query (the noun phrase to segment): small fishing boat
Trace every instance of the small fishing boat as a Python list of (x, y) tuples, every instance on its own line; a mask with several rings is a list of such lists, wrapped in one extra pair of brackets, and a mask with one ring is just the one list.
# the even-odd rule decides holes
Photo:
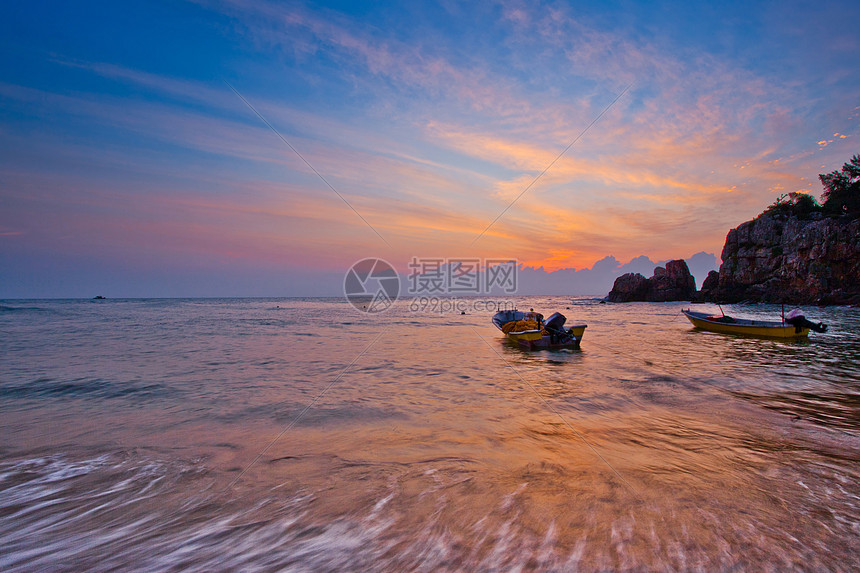
[(496, 313), (492, 319), (493, 323), (505, 334), (507, 338), (523, 347), (531, 350), (540, 349), (573, 348), (579, 347), (584, 331), (587, 326), (583, 324), (565, 327), (566, 317), (558, 312), (553, 314), (545, 320), (542, 314), (534, 312), (526, 312), (515, 310), (504, 310)]
[(805, 319), (802, 314), (790, 315), (787, 320), (779, 321), (766, 321), (735, 318), (724, 315), (711, 315), (686, 309), (681, 311), (696, 328), (706, 331), (750, 336), (789, 339), (802, 338), (808, 336), (811, 329), (817, 332), (823, 332), (827, 331), (827, 326), (820, 323), (816, 324)]

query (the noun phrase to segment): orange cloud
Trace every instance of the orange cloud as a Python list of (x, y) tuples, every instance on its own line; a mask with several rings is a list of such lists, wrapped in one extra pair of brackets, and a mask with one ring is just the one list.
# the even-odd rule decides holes
[[(433, 105), (404, 98), (406, 110), (393, 117), (329, 117), (254, 94), (245, 94), (303, 155), (395, 247), (389, 258), (405, 260), (413, 254), (457, 255), (537, 178), (629, 81), (634, 87), (474, 244), (475, 254), (511, 257), (550, 268), (583, 267), (610, 253), (625, 259), (641, 254), (670, 259), (678, 246), (718, 252), (727, 230), (767, 207), (774, 193), (808, 189), (815, 147), (781, 155), (783, 134), (799, 122), (783, 99), (790, 90), (707, 55), (690, 62), (609, 32), (592, 30), (563, 7), (541, 9), (505, 2), (501, 12), (511, 28), (511, 42), (549, 46), (565, 63), (559, 74), (590, 87), (561, 95), (537, 93), (477, 58), (457, 61), (424, 49), (419, 40), (403, 40), (355, 25), (345, 15), (322, 16), (300, 7), (236, 0), (226, 4), (256, 41), (288, 45), (300, 55), (327, 49), (372, 76), (366, 91), (386, 107), (385, 92), (373, 92), (381, 77), (407, 91), (424, 94)], [(146, 238), (166, 249), (173, 248), (224, 256), (339, 264), (385, 247), (340, 199), (225, 87), (144, 73), (109, 64), (66, 61), (62, 63), (158, 93), (158, 101), (91, 94), (68, 95), (0, 83), (0, 95), (19, 104), (66, 112), (136, 140), (155, 140), (241, 165), (236, 171), (210, 163), (180, 167), (78, 142), (71, 146), (47, 135), (39, 148), (75, 164), (108, 166), (126, 173), (156, 175), (158, 184), (142, 189), (122, 177), (69, 189), (70, 177), (46, 178), (43, 191), (17, 177), (10, 194), (48, 206), (51, 200), (84, 215), (66, 224), (83, 236), (107, 236), (130, 247)], [(106, 222), (91, 214), (109, 205), (114, 219)], [(837, 133), (818, 142), (819, 150), (848, 136)]]

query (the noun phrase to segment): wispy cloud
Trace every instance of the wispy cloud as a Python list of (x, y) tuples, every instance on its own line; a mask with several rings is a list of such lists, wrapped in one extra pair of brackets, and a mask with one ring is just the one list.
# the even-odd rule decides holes
[[(816, 174), (839, 166), (858, 131), (858, 81), (840, 66), (828, 80), (845, 89), (834, 104), (823, 100), (805, 78), (751, 65), (728, 50), (693, 50), (620, 23), (609, 25), (563, 3), (476, 3), (474, 19), (457, 7), (424, 23), (426, 34), (313, 5), (228, 0), (201, 3), (205, 10), (231, 20), (222, 32), (238, 45), (225, 60), (223, 72), (334, 186), (395, 245), (386, 257), (405, 260), (413, 254), (456, 254), (523, 190), (629, 82), (635, 85), (476, 245), (475, 256), (510, 256), (545, 268), (587, 267), (610, 253), (625, 260), (644, 253), (658, 259), (672, 258), (678, 246), (718, 253), (728, 229), (758, 213), (778, 194), (797, 190), (818, 192)], [(167, 253), (337, 267), (375, 250), (374, 239), (304, 165), (241, 105), (217, 77), (180, 77), (115, 61), (95, 62), (55, 53), (51, 61), (66, 74), (76, 74), (75, 88), (13, 81), (0, 82), (0, 100), (16, 122), (0, 125), (0, 138), (12, 158), (0, 163), (3, 198), (15, 199), (3, 227), (47, 248), (80, 244), (95, 249), (159, 249)]]

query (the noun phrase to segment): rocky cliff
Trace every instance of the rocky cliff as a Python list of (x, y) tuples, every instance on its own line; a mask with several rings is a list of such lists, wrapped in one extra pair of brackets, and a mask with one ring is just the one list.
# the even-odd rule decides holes
[(695, 280), (684, 260), (675, 260), (667, 262), (666, 267), (655, 267), (653, 277), (647, 278), (638, 273), (628, 273), (617, 278), (607, 298), (610, 302), (627, 302), (638, 301), (661, 302), (681, 300), (690, 300), (696, 295)]
[(791, 215), (766, 213), (731, 230), (727, 236), (718, 277), (709, 276), (703, 285), (701, 298), (719, 302), (734, 302), (747, 301), (804, 304), (855, 304), (860, 302), (860, 219), (845, 217), (826, 217), (818, 212), (804, 219)]

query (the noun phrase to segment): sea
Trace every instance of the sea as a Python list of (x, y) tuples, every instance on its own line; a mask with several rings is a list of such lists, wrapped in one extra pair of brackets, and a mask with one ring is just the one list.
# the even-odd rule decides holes
[[(568, 324), (588, 324), (580, 349), (525, 351), (508, 343), (491, 323), (492, 311), (472, 300), (454, 310), (396, 303), (385, 312), (366, 315), (341, 299), (3, 300), (0, 312), (0, 571), (857, 571), (860, 558), (860, 308), (804, 308), (807, 318), (831, 327), (800, 342), (757, 339), (695, 331), (680, 312), (688, 303), (607, 304), (586, 297), (522, 297), (510, 300), (521, 310), (564, 313)], [(779, 305), (724, 305), (722, 310), (736, 317), (773, 318), (782, 314)], [(720, 312), (712, 305), (694, 305), (694, 309)]]

